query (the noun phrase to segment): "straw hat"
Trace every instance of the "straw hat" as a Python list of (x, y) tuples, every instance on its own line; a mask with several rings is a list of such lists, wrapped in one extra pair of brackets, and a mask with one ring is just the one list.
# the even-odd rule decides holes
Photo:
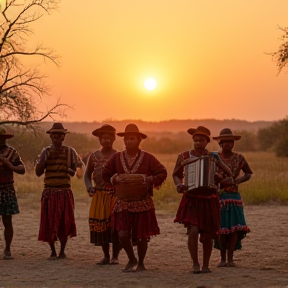
[(201, 135), (206, 137), (208, 142), (210, 142), (210, 134), (211, 136), (210, 130), (203, 126), (199, 126), (196, 128), (190, 128), (186, 131), (191, 135), (193, 136), (196, 135)]
[(104, 134), (111, 134), (115, 135), (116, 131), (116, 129), (112, 126), (108, 124), (105, 124), (103, 125), (99, 128), (95, 129), (92, 133), (92, 135), (97, 136), (95, 137), (100, 137)]
[(132, 124), (128, 124), (125, 129), (125, 132), (121, 132), (117, 133), (118, 136), (123, 137), (128, 134), (137, 134), (142, 139), (146, 139), (147, 137), (147, 135), (139, 131), (138, 127), (136, 126), (138, 125)]
[(55, 133), (65, 133), (63, 134), (69, 133), (66, 131), (68, 130), (64, 128), (62, 124), (63, 123), (53, 123), (53, 125), (51, 129), (45, 132), (48, 134)]
[(219, 143), (222, 140), (233, 140), (233, 141), (241, 139), (241, 136), (237, 135), (234, 135), (231, 129), (227, 128), (225, 128), (220, 131), (219, 136), (217, 136), (213, 137), (213, 139), (218, 141)]

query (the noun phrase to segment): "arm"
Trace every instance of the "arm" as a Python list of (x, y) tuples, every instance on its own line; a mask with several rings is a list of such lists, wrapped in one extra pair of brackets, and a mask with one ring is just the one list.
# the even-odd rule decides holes
[(18, 159), (19, 160), (15, 162), (15, 164), (9, 161), (7, 158), (0, 155), (0, 162), (1, 162), (11, 170), (16, 173), (19, 174), (24, 174), (26, 171), (24, 163), (23, 163), (18, 154), (17, 153)]
[(156, 157), (151, 154), (151, 159), (149, 167), (150, 167), (150, 171), (151, 175), (146, 177), (145, 181), (148, 188), (150, 188), (149, 187), (153, 189), (153, 187), (157, 189), (157, 188), (161, 188), (160, 187), (166, 179), (167, 177), (167, 172), (166, 168), (162, 165)]
[(180, 193), (182, 193), (187, 190), (187, 186), (183, 183), (184, 175), (184, 168), (183, 170), (184, 165), (182, 165), (183, 159), (182, 155), (180, 154), (177, 159), (176, 162), (172, 175), (174, 183), (177, 188), (177, 192)]
[(93, 196), (95, 192), (95, 188), (93, 187), (92, 180), (92, 175), (94, 168), (93, 161), (93, 157), (92, 153), (88, 156), (87, 164), (84, 176), (84, 181), (86, 188), (87, 191), (90, 197), (92, 197)]
[(248, 181), (251, 177), (253, 173), (248, 163), (245, 158), (241, 155), (243, 158), (241, 162), (241, 169), (244, 173), (244, 175), (240, 177), (235, 179), (234, 183), (238, 185), (238, 184)]
[(39, 177), (43, 174), (44, 174), (46, 162), (48, 151), (44, 148), (36, 161), (35, 172), (38, 177)]

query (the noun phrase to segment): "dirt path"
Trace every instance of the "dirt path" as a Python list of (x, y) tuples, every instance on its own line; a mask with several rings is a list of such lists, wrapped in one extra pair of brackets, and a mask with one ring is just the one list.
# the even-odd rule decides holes
[[(146, 259), (146, 265), (149, 271), (138, 273), (124, 273), (120, 271), (128, 261), (123, 250), (120, 254), (120, 265), (116, 265), (100, 267), (95, 263), (102, 258), (101, 248), (89, 245), (88, 217), (89, 199), (77, 201), (75, 213), (77, 222), (78, 236), (68, 241), (67, 252), (68, 259), (52, 261), (45, 260), (49, 255), (49, 249), (47, 243), (37, 242), (40, 206), (31, 208), (22, 206), (20, 201), (21, 214), (14, 217), (14, 228), (15, 232), (12, 250), (15, 259), (7, 261), (0, 260), (0, 288), (17, 287), (39, 287), (43, 288), (50, 287), (67, 287), (71, 288), (82, 287), (163, 287), (167, 288), (186, 287), (196, 287), (200, 288), (217, 287), (288, 287), (288, 206), (245, 206), (247, 224), (252, 231), (243, 242), (243, 249), (235, 254), (235, 261), (238, 268), (216, 268), (216, 264), (219, 258), (219, 251), (214, 250), (211, 258), (210, 267), (213, 273), (194, 275), (189, 272), (191, 265), (187, 247), (187, 237), (184, 229), (181, 225), (173, 223), (174, 215), (157, 212), (161, 234), (151, 240)], [(3, 249), (3, 230), (0, 230), (0, 249)]]

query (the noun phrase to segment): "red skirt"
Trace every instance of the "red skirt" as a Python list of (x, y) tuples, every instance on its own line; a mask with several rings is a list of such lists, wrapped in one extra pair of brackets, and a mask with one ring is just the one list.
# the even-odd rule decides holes
[(40, 222), (39, 235), (38, 240), (45, 242), (53, 242), (59, 239), (60, 241), (68, 238), (69, 237), (76, 237), (76, 227), (74, 215), (74, 200), (72, 190), (69, 188), (45, 188), (42, 193), (41, 204), (41, 217)]
[(214, 239), (216, 238), (217, 234), (220, 230), (220, 222), (221, 224), (220, 215), (220, 209), (219, 198), (217, 194), (213, 194), (208, 196), (183, 195), (182, 199), (179, 206), (174, 222), (177, 222), (182, 224), (189, 229), (190, 226), (197, 226), (201, 235), (201, 239), (207, 238)]
[(124, 210), (120, 212), (113, 212), (111, 222), (113, 228), (117, 230), (118, 232), (122, 230), (130, 232), (133, 240), (137, 240), (144, 239), (149, 240), (151, 236), (160, 235), (160, 230), (158, 225), (154, 207), (153, 209), (148, 210), (140, 212), (131, 212), (127, 210)]

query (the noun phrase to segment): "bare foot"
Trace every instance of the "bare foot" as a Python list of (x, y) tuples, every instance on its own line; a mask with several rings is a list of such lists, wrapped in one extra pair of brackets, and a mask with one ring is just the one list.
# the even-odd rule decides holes
[(227, 265), (226, 261), (219, 261), (219, 263), (217, 265), (218, 268), (225, 267), (227, 267)]
[(233, 262), (228, 262), (227, 265), (227, 267), (236, 267), (236, 264), (232, 261)]
[(60, 252), (58, 256), (58, 259), (66, 259), (66, 254), (64, 252)]
[(110, 262), (110, 258), (106, 257), (104, 257), (101, 261), (96, 264), (99, 265), (108, 265)]
[(3, 255), (3, 259), (6, 260), (13, 260), (14, 259), (11, 255), (11, 251), (4, 250)]
[(147, 270), (144, 265), (144, 263), (140, 264), (139, 263), (136, 269), (136, 272), (145, 271)]
[(206, 268), (202, 267), (201, 273), (211, 273), (212, 271), (207, 267), (208, 268), (204, 267)]
[(46, 259), (49, 260), (57, 260), (58, 259), (56, 253), (54, 253), (52, 252), (49, 258)]
[(118, 265), (119, 263), (118, 259), (116, 258), (112, 258), (110, 262), (110, 265)]
[(136, 265), (137, 267), (138, 262), (136, 258), (133, 260), (128, 262), (126, 266), (122, 271), (125, 272), (134, 272), (135, 270)]
[(198, 263), (199, 264), (194, 264), (192, 268), (192, 273), (195, 274), (200, 274), (201, 272), (200, 268), (200, 264)]

